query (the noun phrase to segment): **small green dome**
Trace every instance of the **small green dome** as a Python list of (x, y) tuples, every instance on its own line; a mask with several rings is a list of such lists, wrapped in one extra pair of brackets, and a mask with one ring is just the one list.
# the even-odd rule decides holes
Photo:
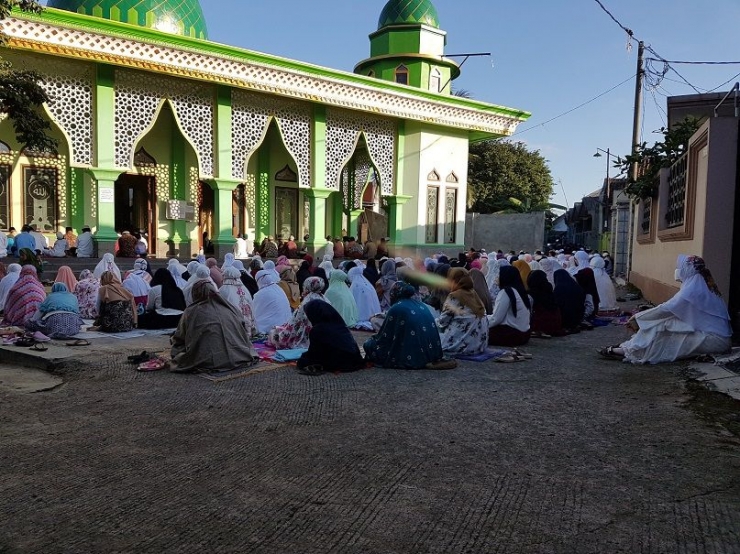
[(378, 30), (389, 26), (409, 24), (423, 24), (436, 28), (440, 27), (438, 15), (436, 9), (430, 0), (389, 0), (383, 9), (380, 16), (378, 24)]
[(203, 39), (208, 39), (206, 22), (200, 4), (198, 0), (48, 0), (47, 7), (54, 8), (150, 28), (166, 32)]

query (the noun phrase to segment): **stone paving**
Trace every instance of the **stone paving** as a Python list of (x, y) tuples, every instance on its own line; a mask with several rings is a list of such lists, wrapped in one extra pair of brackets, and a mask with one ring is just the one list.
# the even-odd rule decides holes
[(533, 360), (516, 364), (467, 363), (452, 371), (404, 371), (373, 369), (350, 374), (305, 377), (285, 368), (216, 384), (197, 376), (137, 373), (124, 361), (139, 345), (125, 341), (56, 370), (65, 383), (34, 395), (16, 387), (0, 386), (0, 553), (214, 552), (297, 553), (740, 553), (740, 441), (724, 427), (694, 412), (686, 386), (687, 364), (639, 367), (598, 359), (595, 349), (624, 339), (624, 329), (609, 327), (570, 337), (532, 343)]

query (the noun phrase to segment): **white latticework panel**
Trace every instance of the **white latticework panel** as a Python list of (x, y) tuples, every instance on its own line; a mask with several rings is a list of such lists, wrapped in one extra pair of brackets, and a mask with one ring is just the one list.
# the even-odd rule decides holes
[(18, 69), (36, 70), (43, 78), (40, 84), (49, 97), (46, 109), (50, 117), (62, 130), (70, 140), (71, 162), (78, 166), (93, 166), (94, 158), (93, 91), (94, 87), (94, 66), (85, 62), (74, 62), (50, 56), (21, 56), (14, 52), (3, 55)]
[(244, 180), (246, 176), (246, 169), (249, 158), (257, 149), (266, 135), (270, 119), (270, 110), (261, 99), (256, 95), (233, 89), (232, 94), (232, 178), (239, 180)]
[(194, 147), (198, 158), (201, 175), (205, 177), (213, 176), (214, 152), (214, 113), (212, 88), (208, 85), (188, 81), (166, 78), (158, 75), (124, 70), (116, 70), (115, 97), (115, 125), (116, 145), (115, 149), (116, 165), (120, 167), (128, 167), (132, 164), (134, 148), (141, 136), (152, 124), (163, 99), (170, 100), (182, 132)]
[(364, 135), (371, 160), (378, 171), (381, 183), (381, 189), (384, 195), (392, 195), (394, 190), (395, 160), (395, 140), (396, 130), (394, 121), (374, 117), (363, 114), (337, 110), (327, 110), (326, 149), (326, 156), (327, 188), (338, 189), (342, 169), (352, 157), (361, 133)]
[(127, 37), (110, 35), (97, 32), (66, 28), (52, 23), (24, 19), (22, 17), (9, 17), (1, 23), (11, 45), (29, 48), (54, 49), (65, 55), (144, 68), (156, 66), (163, 73), (170, 72), (192, 78), (218, 82), (234, 86), (241, 86), (257, 91), (366, 112), (382, 113), (387, 116), (435, 123), (439, 125), (506, 135), (512, 134), (522, 119), (486, 109), (416, 96), (412, 92), (383, 90), (368, 84), (345, 81), (338, 76), (327, 77), (257, 61), (182, 50), (165, 43), (149, 43)]
[(232, 94), (232, 156), (232, 177), (239, 180), (244, 180), (248, 160), (263, 141), (271, 117), (275, 118), (281, 133), (285, 147), (296, 162), (298, 170), (299, 186), (310, 187), (311, 173), (310, 157), (311, 138), (310, 131), (312, 118), (309, 106), (299, 103), (242, 91), (234, 90)]

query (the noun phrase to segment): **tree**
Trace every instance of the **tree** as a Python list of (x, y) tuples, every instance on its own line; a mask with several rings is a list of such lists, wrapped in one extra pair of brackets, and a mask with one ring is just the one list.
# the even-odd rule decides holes
[[(0, 58), (0, 113), (5, 114), (11, 119), (18, 142), (31, 150), (46, 152), (56, 150), (57, 142), (46, 134), (51, 127), (49, 122), (43, 118), (38, 109), (50, 99), (40, 84), (44, 81), (37, 72), (25, 70), (14, 70), (10, 63)], [(34, 0), (0, 0), (0, 20), (7, 18), (15, 6), (26, 12), (39, 13), (43, 8)], [(0, 46), (4, 46), (6, 42), (5, 36), (0, 32)]]
[(536, 211), (545, 211), (550, 207), (548, 201), (553, 191), (553, 180), (546, 161), (538, 151), (529, 151), (522, 142), (496, 141), (485, 141), (471, 145), (469, 157), (468, 206), (471, 211), (482, 213), (495, 213), (509, 210), (513, 212)]
[[(649, 147), (643, 142), (637, 146), (634, 153), (617, 159), (614, 167), (629, 175), (628, 183), (624, 189), (627, 194), (637, 199), (644, 199), (652, 197), (658, 189), (660, 169), (670, 167), (685, 153), (690, 139), (699, 127), (700, 121), (693, 117), (687, 117), (669, 129), (664, 127), (660, 129), (664, 139)], [(633, 163), (638, 164), (638, 174), (637, 179), (633, 179), (630, 170)]]

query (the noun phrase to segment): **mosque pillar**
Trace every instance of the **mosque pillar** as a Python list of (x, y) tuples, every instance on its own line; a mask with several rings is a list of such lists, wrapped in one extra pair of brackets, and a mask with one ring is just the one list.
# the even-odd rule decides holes
[[(186, 165), (185, 154), (186, 143), (182, 133), (173, 133), (171, 149), (172, 162), (170, 170), (170, 198), (183, 201), (187, 200), (188, 172)], [(169, 248), (168, 255), (185, 259), (191, 258), (191, 241), (187, 231), (187, 223), (184, 219), (172, 221), (172, 231), (170, 237), (167, 241)]]
[(232, 252), (235, 241), (233, 234), (233, 195), (234, 191), (241, 183), (235, 180), (219, 179), (209, 179), (207, 182), (214, 192), (214, 208), (215, 236), (211, 239), (214, 245), (215, 255), (221, 260), (226, 253)]
[(403, 245), (405, 241), (404, 236), (403, 207), (413, 196), (398, 194), (385, 197), (389, 208), (388, 221), (388, 229), (391, 242), (394, 246), (398, 246)]
[(309, 228), (308, 232), (310, 236), (309, 244), (313, 252), (327, 244), (325, 238), (327, 235), (326, 223), (327, 217), (327, 201), (333, 191), (326, 189), (303, 189), (304, 197), (308, 199), (310, 210)]
[(91, 169), (88, 171), (97, 184), (97, 218), (95, 235), (95, 239), (97, 247), (97, 254), (99, 257), (108, 252), (113, 253), (118, 236), (115, 229), (115, 183), (121, 174), (121, 170), (97, 169)]

